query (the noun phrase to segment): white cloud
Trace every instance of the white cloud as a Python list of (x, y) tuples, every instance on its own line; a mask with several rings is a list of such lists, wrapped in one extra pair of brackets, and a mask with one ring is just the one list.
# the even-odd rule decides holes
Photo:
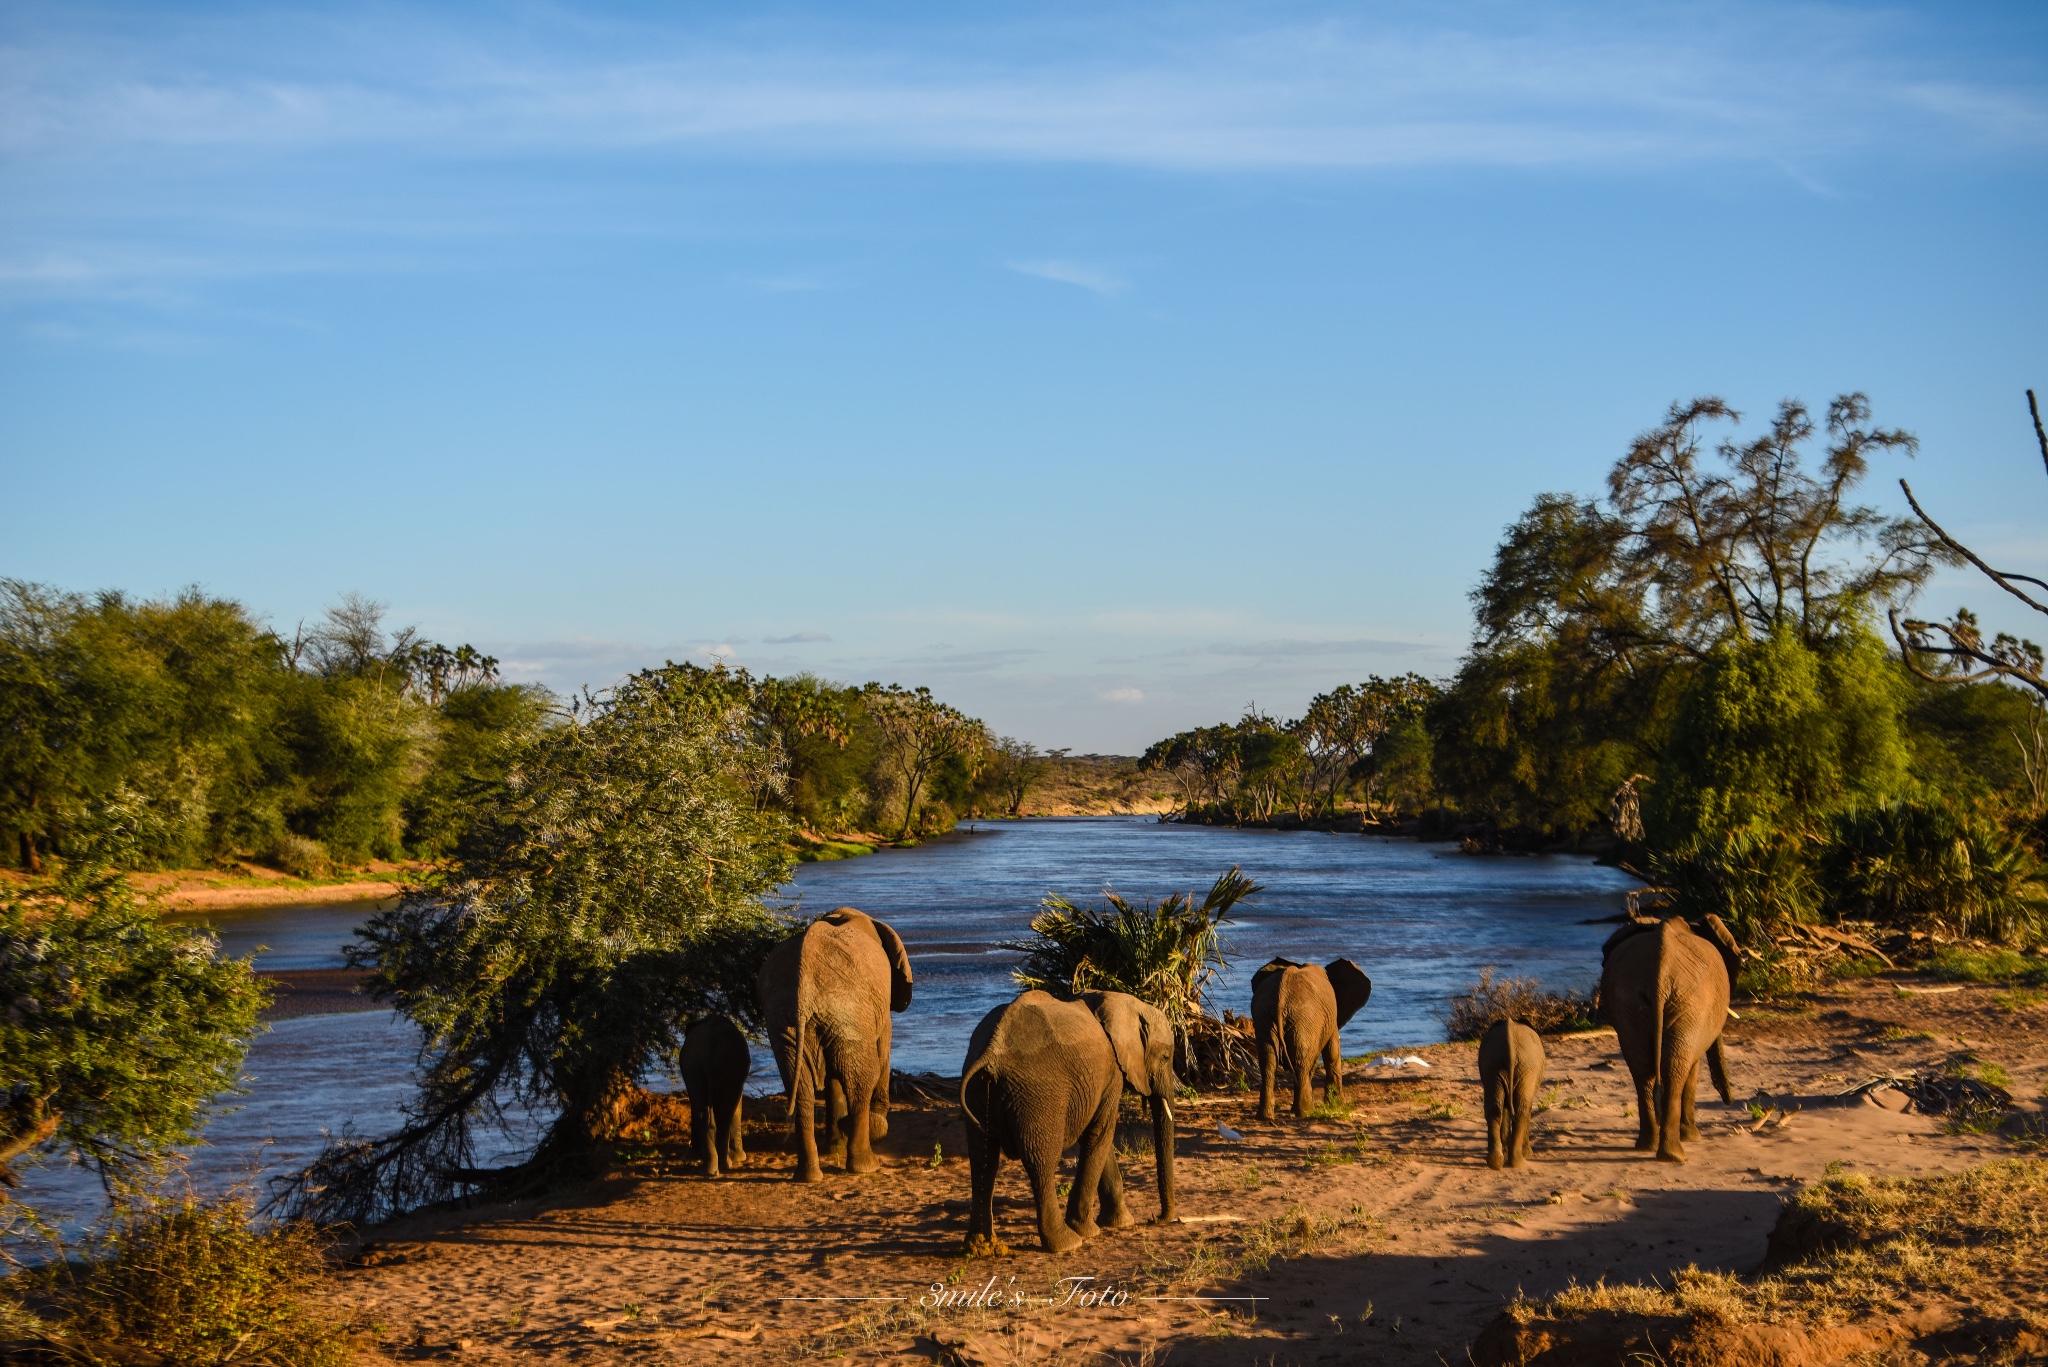
[(829, 634), (815, 631), (805, 631), (785, 636), (774, 636), (762, 638), (765, 644), (778, 645), (829, 642), (833, 639)]
[(1136, 703), (1144, 701), (1145, 696), (1142, 690), (1136, 687), (1125, 686), (1106, 690), (1101, 695), (1105, 701), (1120, 703)]
[(1072, 285), (1106, 296), (1119, 293), (1128, 288), (1128, 282), (1107, 272), (1069, 261), (1051, 259), (1036, 261), (1015, 261), (1007, 263), (1007, 268), (1018, 273), (1054, 282)]

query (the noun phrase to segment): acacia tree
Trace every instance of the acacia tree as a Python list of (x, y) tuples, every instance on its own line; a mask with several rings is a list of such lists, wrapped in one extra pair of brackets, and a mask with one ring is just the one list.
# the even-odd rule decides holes
[(869, 684), (862, 695), (872, 721), (887, 739), (890, 761), (904, 788), (904, 810), (898, 838), (908, 835), (916, 819), (918, 799), (930, 778), (942, 765), (957, 759), (976, 766), (990, 745), (986, 728), (981, 722), (934, 698), (928, 686), (909, 690), (897, 685)]
[(266, 993), (246, 960), (222, 959), (213, 937), (165, 924), (100, 857), (75, 862), (62, 876), (0, 902), (0, 1100), (0, 1205), (16, 1182), (15, 1165), (69, 1148), (112, 1183), (164, 1161), (177, 1146), (195, 1143), (214, 1097), (233, 1090)]
[(1356, 775), (1380, 742), (1402, 724), (1419, 716), (1439, 691), (1434, 682), (1412, 673), (1391, 679), (1371, 676), (1361, 685), (1346, 684), (1312, 699), (1303, 716), (1288, 727), (1301, 741), (1308, 758), (1312, 783), (1319, 789), (1325, 810), (1335, 811), (1339, 787)]
[[(784, 929), (761, 899), (787, 879), (789, 822), (754, 799), (779, 779), (752, 710), (721, 680), (674, 666), (641, 673), (528, 740), (504, 779), (473, 794), (475, 817), (445, 868), (360, 929), (349, 961), (372, 970), (369, 994), (391, 1004), (420, 1030), (421, 1087), (400, 1132), (335, 1145), (283, 1192), (286, 1208), (324, 1219), (363, 1220), (455, 1194), (589, 1170), (619, 1106), (645, 1068), (677, 1046), (688, 1018), (713, 1010), (756, 1022), (752, 986), (759, 961)], [(547, 1118), (546, 1132), (525, 1163), (499, 1174), (473, 1171), (477, 1125), (502, 1118), (507, 1105)]]

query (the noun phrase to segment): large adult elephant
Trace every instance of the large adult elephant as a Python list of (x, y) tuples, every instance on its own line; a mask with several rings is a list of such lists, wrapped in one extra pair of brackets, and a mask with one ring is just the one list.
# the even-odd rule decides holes
[(1305, 1116), (1310, 1077), (1317, 1056), (1322, 1055), (1326, 1071), (1325, 1102), (1342, 1100), (1342, 1064), (1338, 1032), (1370, 1000), (1371, 979), (1350, 960), (1341, 958), (1321, 967), (1276, 957), (1254, 975), (1252, 987), (1252, 1015), (1260, 1061), (1260, 1120), (1275, 1120), (1275, 1074), (1278, 1067), (1291, 1068), (1294, 1078), (1293, 1116)]
[[(1124, 1086), (1150, 1099), (1161, 1222), (1174, 1219), (1174, 1121), (1171, 1102), (1179, 1087), (1172, 1068), (1173, 1031), (1164, 1013), (1122, 992), (1088, 993), (1071, 1002), (1034, 989), (987, 1014), (974, 1030), (963, 1068), (961, 1097), (967, 1125), (972, 1197), (967, 1239), (994, 1241), (993, 1196), (1001, 1158), (1006, 1154), (1022, 1163), (1036, 1199), (1040, 1237), (1047, 1252), (1064, 1253), (1100, 1231), (1095, 1212), (1099, 1196), (1102, 1223), (1118, 1229), (1133, 1224), (1114, 1150), (1115, 1124)], [(1069, 1146), (1077, 1149), (1076, 1171), (1063, 1214), (1058, 1204), (1057, 1187), (1060, 1157)]]
[(912, 1000), (912, 969), (902, 941), (890, 927), (849, 906), (822, 915), (771, 951), (758, 974), (759, 995), (777, 1065), (785, 1087), (799, 1154), (794, 1179), (811, 1183), (823, 1177), (814, 1131), (816, 1090), (825, 1090), (831, 1157), (855, 1174), (878, 1169), (870, 1141), (886, 1136), (893, 1012), (902, 1012)]
[(1694, 933), (1683, 918), (1631, 922), (1615, 932), (1604, 945), (1599, 998), (1635, 1084), (1639, 1129), (1635, 1149), (1655, 1152), (1661, 1161), (1684, 1162), (1684, 1141), (1699, 1138), (1695, 1114), (1695, 1096), (1701, 1059), (1705, 1059), (1722, 1100), (1732, 1100), (1721, 1036), (1728, 1014), (1732, 985), (1740, 964), (1738, 946), (1722, 921), (1710, 913), (1704, 919), (1705, 937)]

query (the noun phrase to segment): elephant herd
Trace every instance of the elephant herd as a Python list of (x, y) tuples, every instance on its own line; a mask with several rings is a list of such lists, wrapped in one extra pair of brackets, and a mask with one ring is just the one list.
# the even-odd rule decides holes
[[(994, 1241), (993, 1193), (1003, 1157), (1021, 1162), (1034, 1196), (1040, 1240), (1048, 1251), (1065, 1252), (1100, 1230), (1135, 1224), (1113, 1145), (1118, 1112), (1127, 1089), (1149, 1106), (1161, 1222), (1175, 1219), (1175, 1032), (1164, 1012), (1126, 993), (1085, 991), (1070, 1001), (1033, 989), (987, 1013), (971, 1034), (960, 1086), (972, 1191), (967, 1241)], [(844, 906), (817, 918), (770, 952), (757, 983), (769, 1040), (784, 1087), (798, 1156), (795, 1180), (813, 1182), (823, 1177), (815, 1124), (817, 1096), (825, 1097), (828, 1160), (855, 1174), (877, 1170), (872, 1142), (887, 1135), (892, 1015), (909, 1006), (914, 976), (903, 941), (888, 925)], [(1605, 942), (1599, 995), (1636, 1088), (1637, 1149), (1682, 1162), (1684, 1141), (1698, 1138), (1693, 1097), (1703, 1059), (1724, 1101), (1731, 1098), (1721, 1040), (1737, 965), (1737, 946), (1720, 919), (1708, 914), (1699, 934), (1682, 919), (1633, 918)], [(1275, 1080), (1282, 1069), (1293, 1076), (1293, 1115), (1307, 1115), (1311, 1071), (1323, 1063), (1326, 1104), (1343, 1100), (1339, 1031), (1371, 997), (1371, 979), (1347, 958), (1319, 966), (1275, 958), (1252, 980), (1252, 1017), (1260, 1074), (1258, 1117), (1275, 1120)], [(691, 1103), (693, 1144), (710, 1177), (744, 1163), (739, 1101), (750, 1066), (746, 1038), (729, 1019), (715, 1015), (691, 1023), (678, 1060)], [(1496, 1020), (1481, 1040), (1478, 1058), (1492, 1168), (1522, 1166), (1531, 1156), (1531, 1123), (1546, 1060), (1538, 1033), (1520, 1020)], [(1078, 1155), (1063, 1209), (1057, 1197), (1060, 1156), (1071, 1148)]]

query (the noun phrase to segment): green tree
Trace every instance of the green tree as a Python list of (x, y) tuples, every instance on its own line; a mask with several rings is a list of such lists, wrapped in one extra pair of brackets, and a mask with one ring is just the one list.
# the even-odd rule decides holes
[(0, 903), (0, 1076), (0, 1188), (16, 1185), (14, 1166), (56, 1150), (74, 1150), (111, 1182), (119, 1182), (165, 1160), (179, 1146), (195, 1143), (214, 1097), (236, 1089), (241, 1061), (267, 995), (246, 960), (222, 959), (211, 936), (170, 926), (136, 899), (123, 878), (98, 862), (80, 859), (55, 881), (38, 884)]
[(952, 760), (977, 764), (990, 745), (984, 724), (935, 699), (927, 686), (908, 690), (898, 685), (869, 684), (861, 696), (867, 716), (886, 739), (887, 760), (901, 787), (904, 804), (898, 838), (908, 835), (917, 819), (920, 795), (935, 773)]
[[(421, 1030), (422, 1084), (406, 1126), (393, 1136), (338, 1144), (300, 1178), (288, 1203), (316, 1216), (360, 1221), (472, 1188), (588, 1169), (621, 1104), (646, 1066), (675, 1049), (688, 1018), (714, 1010), (755, 1021), (752, 981), (759, 961), (784, 929), (762, 901), (789, 873), (788, 819), (754, 799), (777, 782), (774, 759), (747, 704), (674, 666), (642, 673), (522, 743), (503, 781), (473, 795), (473, 816), (442, 871), (360, 930), (350, 960), (373, 971), (370, 988)], [(548, 1118), (546, 1135), (516, 1174), (493, 1176), (472, 1172), (474, 1127), (513, 1103)]]

